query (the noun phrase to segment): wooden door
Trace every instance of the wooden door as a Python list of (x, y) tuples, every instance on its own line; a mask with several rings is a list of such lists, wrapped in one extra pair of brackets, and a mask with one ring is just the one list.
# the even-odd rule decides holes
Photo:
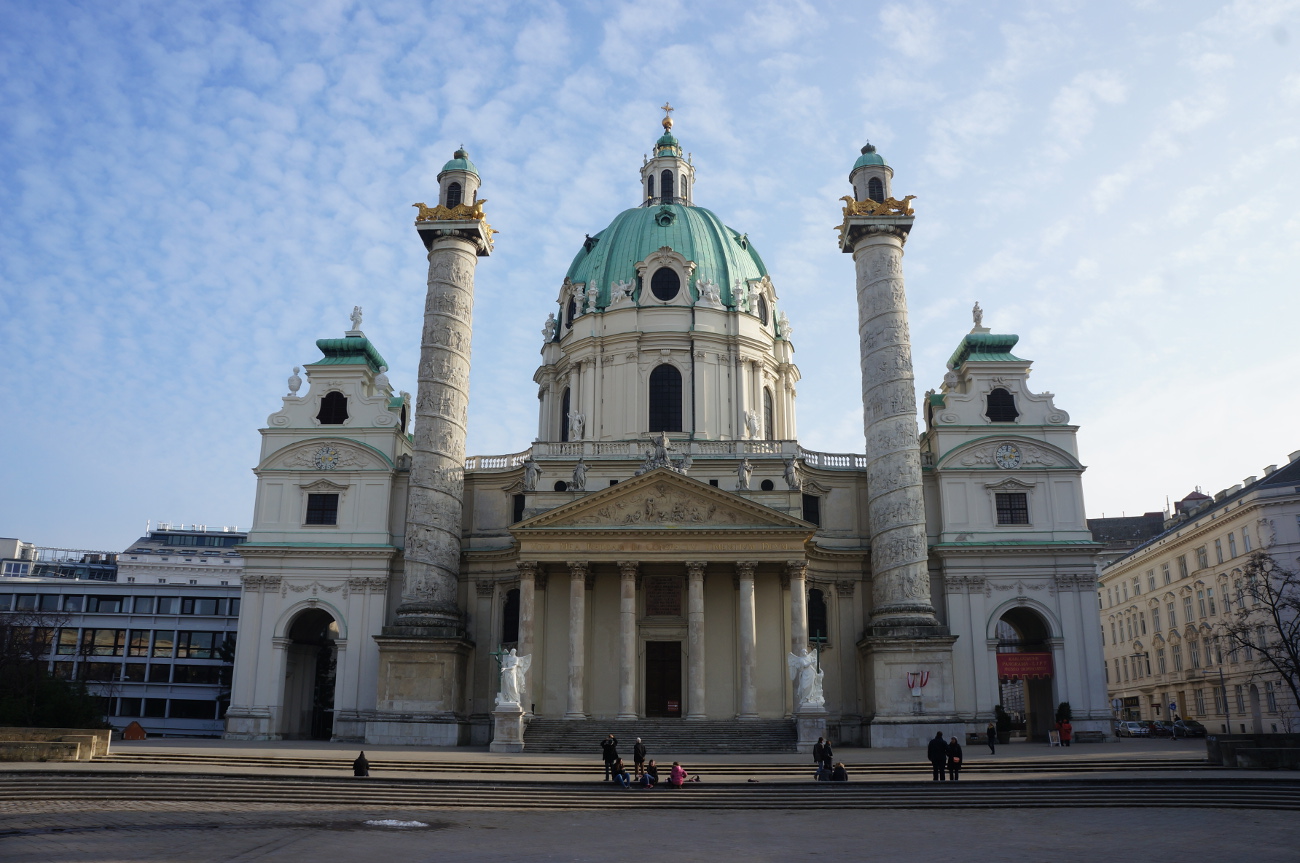
[(670, 717), (679, 718), (681, 714), (681, 643), (677, 641), (659, 642), (646, 642), (645, 705), (646, 715), (652, 717)]

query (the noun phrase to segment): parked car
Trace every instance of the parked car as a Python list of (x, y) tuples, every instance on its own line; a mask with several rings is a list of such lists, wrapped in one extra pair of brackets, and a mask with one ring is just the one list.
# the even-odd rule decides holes
[(1172, 737), (1174, 733), (1173, 722), (1166, 720), (1155, 720), (1150, 723), (1152, 730), (1152, 735), (1159, 737)]
[(1160, 722), (1149, 720), (1141, 720), (1141, 724), (1147, 728), (1147, 736), (1169, 736), (1170, 731), (1161, 727)]
[(1117, 736), (1126, 737), (1134, 737), (1147, 736), (1149, 732), (1146, 726), (1143, 722), (1135, 721), (1121, 721), (1116, 723), (1116, 732)]
[(1179, 737), (1203, 737), (1207, 736), (1207, 728), (1196, 720), (1185, 719), (1174, 722)]

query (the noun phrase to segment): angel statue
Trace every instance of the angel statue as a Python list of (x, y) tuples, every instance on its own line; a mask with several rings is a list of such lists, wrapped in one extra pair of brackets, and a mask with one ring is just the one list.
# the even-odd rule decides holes
[(975, 328), (982, 327), (983, 311), (977, 300), (972, 309), (972, 316)]
[(585, 415), (577, 411), (571, 411), (568, 415), (569, 427), (569, 439), (574, 441), (582, 439), (583, 431), (585, 423)]
[(537, 462), (530, 457), (524, 463), (524, 491), (535, 491), (542, 472), (540, 467)]
[(628, 280), (621, 280), (623, 281), (612, 282), (610, 291), (611, 297), (610, 308), (616, 308), (634, 305), (633, 298), (633, 293), (635, 289), (635, 282)]
[(350, 316), (353, 331), (359, 331), (361, 326), (362, 318), (362, 307), (358, 305), (355, 305)]
[(752, 464), (745, 458), (737, 465), (738, 487), (739, 490), (749, 490), (752, 471)]
[(542, 332), (544, 337), (544, 341), (548, 343), (554, 339), (555, 334), (558, 323), (554, 313), (550, 313), (545, 323)]
[(802, 480), (797, 460), (793, 456), (786, 459), (785, 466), (784, 477), (789, 489), (794, 490), (801, 490), (802, 486)]
[(756, 410), (745, 411), (745, 426), (751, 439), (758, 439), (761, 435), (761, 430), (759, 414)]
[(824, 672), (818, 667), (817, 658), (805, 648), (801, 648), (800, 653), (789, 653), (787, 659), (791, 679), (795, 684), (795, 700), (796, 712), (805, 707), (824, 707), (825, 702), (823, 687)]
[(789, 341), (793, 334), (793, 327), (790, 323), (785, 311), (781, 311), (777, 318), (778, 329), (780, 336)]
[(501, 682), (500, 691), (496, 698), (496, 705), (509, 704), (517, 705), (521, 704), (525, 678), (531, 664), (531, 655), (519, 656), (513, 647), (501, 660)]
[(578, 492), (586, 491), (586, 479), (588, 469), (582, 457), (580, 457), (573, 470), (572, 475), (572, 482), (570, 486), (570, 490)]

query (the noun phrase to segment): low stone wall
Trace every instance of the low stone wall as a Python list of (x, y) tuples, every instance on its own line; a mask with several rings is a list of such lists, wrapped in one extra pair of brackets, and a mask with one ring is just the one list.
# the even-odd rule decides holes
[(68, 742), (82, 744), (83, 750), (82, 761), (99, 756), (107, 756), (110, 752), (112, 729), (40, 728), (14, 727), (0, 727), (0, 743), (15, 743), (28, 742), (39, 743)]
[(83, 757), (83, 746), (76, 742), (25, 741), (7, 741), (0, 738), (0, 761), (11, 762), (33, 762), (89, 760), (89, 757)]
[(1243, 769), (1300, 769), (1300, 748), (1238, 748), (1235, 753), (1236, 767)]
[(1212, 764), (1230, 767), (1238, 767), (1236, 752), (1242, 749), (1300, 749), (1300, 734), (1258, 734), (1210, 735), (1206, 737), (1207, 751), (1207, 760)]

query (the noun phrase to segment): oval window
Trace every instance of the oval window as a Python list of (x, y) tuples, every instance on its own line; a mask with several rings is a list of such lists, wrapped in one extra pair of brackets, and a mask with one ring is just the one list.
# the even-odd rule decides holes
[(651, 281), (651, 290), (654, 296), (662, 301), (669, 301), (675, 298), (680, 290), (680, 279), (675, 271), (666, 267), (662, 267), (655, 272)]

